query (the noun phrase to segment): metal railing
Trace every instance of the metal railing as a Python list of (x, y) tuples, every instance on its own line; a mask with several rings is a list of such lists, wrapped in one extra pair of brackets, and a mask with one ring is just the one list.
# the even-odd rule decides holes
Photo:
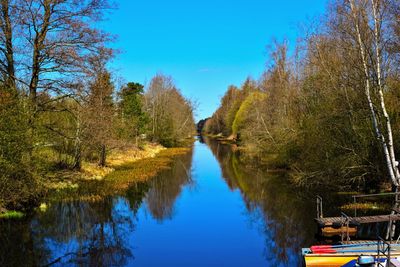
[(316, 197), (317, 209), (317, 218), (323, 218), (323, 201), (321, 196), (317, 195)]
[(380, 267), (388, 267), (390, 266), (391, 254), (391, 244), (380, 237), (379, 237), (378, 241), (377, 252), (377, 266)]
[(357, 217), (357, 199), (362, 198), (374, 197), (387, 196), (395, 196), (395, 203), (399, 203), (399, 200), (400, 192), (391, 192), (389, 193), (384, 193), (370, 194), (366, 194), (352, 195), (354, 206), (354, 217)]
[[(350, 241), (349, 224), (350, 224), (351, 218), (347, 215), (345, 213), (341, 212), (341, 241)], [(344, 239), (346, 236), (346, 240)]]

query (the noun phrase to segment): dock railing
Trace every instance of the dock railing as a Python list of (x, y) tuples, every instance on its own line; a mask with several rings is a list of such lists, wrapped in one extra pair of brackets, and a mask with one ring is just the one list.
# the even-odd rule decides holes
[(321, 196), (317, 195), (316, 197), (317, 209), (317, 218), (323, 218), (323, 201)]
[(354, 217), (357, 217), (357, 199), (363, 198), (374, 197), (385, 196), (389, 196), (394, 195), (396, 203), (400, 202), (399, 201), (400, 192), (391, 192), (387, 193), (383, 193), (371, 194), (366, 194), (352, 195), (354, 206)]
[[(377, 254), (377, 266), (380, 267), (388, 267), (392, 265), (390, 265), (391, 257), (391, 244), (383, 239), (384, 238), (379, 237), (378, 239)], [(384, 259), (387, 261), (382, 261), (382, 259)]]
[[(341, 241), (350, 241), (349, 225), (351, 220), (351, 218), (343, 212), (341, 212)], [(346, 236), (346, 240), (345, 238)]]

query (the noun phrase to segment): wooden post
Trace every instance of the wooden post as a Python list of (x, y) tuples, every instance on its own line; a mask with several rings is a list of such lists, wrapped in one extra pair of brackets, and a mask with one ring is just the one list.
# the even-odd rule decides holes
[(318, 195), (317, 196), (316, 202), (317, 204), (317, 218), (323, 218), (323, 208), (322, 197)]
[(354, 208), (354, 217), (357, 217), (357, 209), (356, 200), (356, 196), (353, 196)]

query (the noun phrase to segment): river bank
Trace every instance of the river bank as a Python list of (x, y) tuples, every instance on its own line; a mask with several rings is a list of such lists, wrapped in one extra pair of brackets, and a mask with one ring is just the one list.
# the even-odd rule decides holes
[[(141, 149), (137, 148), (124, 149), (113, 151), (108, 158), (106, 167), (100, 167), (96, 163), (88, 162), (83, 162), (81, 170), (56, 170), (48, 173), (39, 180), (38, 184), (41, 188), (40, 195), (37, 196), (38, 200), (35, 206), (40, 210), (45, 210), (47, 207), (46, 200), (55, 199), (66, 201), (79, 199), (92, 200), (97, 200), (109, 195), (113, 195), (128, 189), (133, 183), (142, 183), (149, 180), (163, 170), (168, 169), (174, 157), (187, 153), (191, 149), (190, 147), (170, 148), (166, 148), (158, 144), (146, 143)], [(20, 211), (8, 210), (0, 206), (0, 219), (20, 218), (24, 216), (24, 212), (29, 212), (29, 209)]]
[(83, 162), (81, 170), (60, 170), (47, 174), (44, 178), (44, 185), (47, 190), (59, 190), (77, 187), (77, 182), (95, 180), (100, 181), (123, 165), (132, 163), (137, 161), (156, 157), (158, 153), (166, 149), (166, 148), (158, 144), (148, 143), (141, 148), (134, 147), (125, 149), (119, 149), (111, 152), (107, 159), (106, 166), (102, 167), (94, 162)]

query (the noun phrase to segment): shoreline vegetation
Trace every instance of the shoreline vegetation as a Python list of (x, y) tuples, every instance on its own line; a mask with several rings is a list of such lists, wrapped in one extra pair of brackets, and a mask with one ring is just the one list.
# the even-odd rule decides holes
[[(111, 152), (106, 166), (99, 166), (95, 163), (83, 162), (81, 170), (60, 170), (49, 173), (46, 177), (42, 179), (41, 184), (46, 192), (40, 200), (40, 204), (36, 209), (43, 212), (47, 210), (48, 202), (53, 200), (72, 201), (76, 200), (93, 201), (97, 201), (111, 195), (122, 194), (133, 185), (147, 182), (163, 170), (168, 169), (174, 158), (188, 153), (192, 148), (188, 144), (184, 147), (167, 148), (158, 144), (152, 143), (146, 143), (140, 148), (132, 148)], [(0, 213), (0, 219), (19, 219), (24, 217), (25, 213), (21, 211), (9, 210), (2, 209)]]
[(166, 149), (166, 148), (158, 144), (149, 143), (144, 145), (142, 149), (134, 147), (127, 149), (120, 149), (116, 151), (112, 151), (108, 157), (106, 164), (106, 166), (99, 166), (98, 164), (91, 162), (82, 162), (82, 166), (80, 170), (60, 170), (47, 174), (44, 180), (47, 181), (42, 185), (49, 190), (59, 190), (71, 188), (75, 188), (77, 186), (76, 182), (96, 180), (101, 182), (106, 177), (117, 170), (122, 166), (133, 163), (137, 161), (143, 160), (156, 157), (160, 152)]
[[(159, 74), (154, 77), (147, 88), (137, 83), (129, 83), (123, 86), (116, 95), (109, 73), (104, 77), (102, 73), (100, 78), (96, 76), (88, 86), (90, 94), (86, 100), (78, 104), (73, 98), (66, 100), (67, 96), (59, 101), (48, 94), (45, 101), (51, 101), (53, 107), (36, 115), (35, 123), (30, 126), (32, 118), (24, 114), (31, 112), (22, 104), (26, 100), (24, 95), (2, 95), (0, 90), (0, 101), (11, 101), (6, 105), (0, 105), (0, 136), (4, 137), (0, 142), (0, 203), (0, 214), (9, 211), (28, 211), (37, 206), (50, 189), (66, 189), (73, 190), (79, 187), (78, 181), (102, 181), (105, 176), (111, 176), (114, 170), (118, 170), (138, 159), (152, 157), (166, 148), (180, 147), (189, 144), (195, 132), (195, 125), (193, 115), (194, 107), (190, 100), (186, 99), (175, 86), (171, 77)], [(18, 110), (14, 105), (19, 103)], [(157, 166), (152, 167), (157, 170)]]
[[(293, 181), (292, 177), (295, 175), (297, 170), (290, 169), (290, 167), (280, 161), (278, 153), (272, 153), (260, 154), (260, 151), (244, 145), (242, 140), (239, 140), (237, 136), (233, 135), (225, 136), (221, 133), (217, 134), (198, 132), (201, 136), (212, 139), (223, 145), (229, 145), (233, 152), (239, 153), (241, 158), (244, 163), (252, 165), (255, 162), (266, 169), (265, 171), (269, 173), (287, 173), (294, 187), (305, 188), (305, 187), (317, 189), (325, 189), (329, 188), (332, 190), (336, 190), (339, 195), (355, 195), (359, 193), (371, 192), (372, 193), (383, 193), (394, 192), (389, 180), (383, 180), (378, 184), (368, 188), (362, 187), (352, 187), (352, 185), (344, 184), (338, 184), (334, 187), (329, 183), (321, 183), (317, 185), (312, 184), (306, 185)], [(366, 206), (370, 205), (365, 203)]]
[(330, 1), (324, 15), (312, 22), (312, 27), (299, 37), (296, 44), (290, 44), (285, 40), (275, 40), (268, 45), (269, 58), (264, 71), (259, 77), (249, 77), (240, 85), (230, 85), (220, 100), (220, 105), (210, 118), (205, 118), (198, 123), (198, 132), (215, 137), (225, 143), (235, 142), (239, 150), (251, 154), (274, 168), (289, 170), (292, 183), (300, 187), (329, 187), (341, 190), (353, 190), (371, 192), (390, 187), (395, 188), (400, 186), (399, 152), (400, 148), (400, 118), (399, 114), (400, 100), (400, 26), (399, 22), (400, 10), (399, 1), (354, 1)]
[(49, 192), (48, 201), (73, 201), (77, 200), (84, 201), (98, 201), (106, 197), (125, 193), (132, 186), (137, 186), (145, 184), (157, 175), (164, 170), (169, 169), (171, 164), (175, 158), (190, 152), (192, 148), (189, 146), (183, 147), (165, 148), (156, 144), (150, 151), (142, 153), (143, 157), (129, 158), (123, 161), (119, 158), (117, 165), (114, 165), (108, 173), (103, 176), (93, 179), (79, 179), (75, 181), (75, 185), (53, 190)]
[[(80, 178), (86, 181), (81, 184), (108, 183), (101, 177), (112, 176), (125, 166), (126, 158), (145, 157), (146, 150), (136, 149), (147, 143), (157, 143), (167, 148), (183, 146), (182, 141), (195, 134), (194, 110), (195, 106), (192, 100), (185, 97), (170, 76), (158, 73), (145, 86), (137, 82), (125, 80), (118, 71), (110, 67), (110, 63), (119, 52), (113, 43), (116, 36), (100, 28), (100, 24), (116, 6), (110, 0), (92, 1), (22, 1), (6, 0), (1, 2), (0, 21), (4, 22), (0, 32), (0, 113), (0, 213), (11, 210), (24, 212), (39, 206), (49, 189), (81, 190)], [(154, 148), (160, 157), (168, 156)]]

